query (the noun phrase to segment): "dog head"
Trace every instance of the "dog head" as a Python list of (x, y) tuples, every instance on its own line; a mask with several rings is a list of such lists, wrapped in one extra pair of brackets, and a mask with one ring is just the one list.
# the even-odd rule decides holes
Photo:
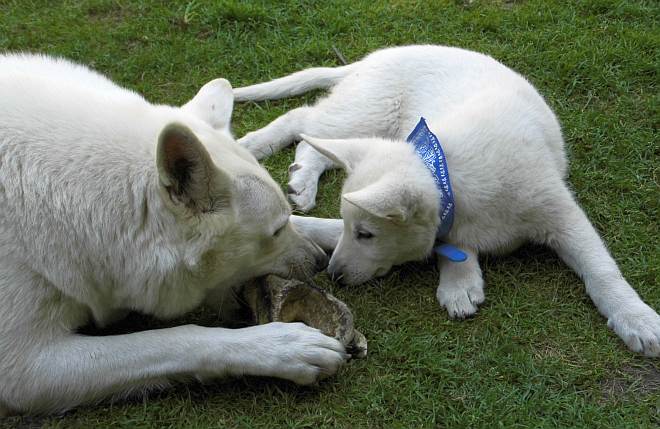
[(231, 87), (227, 81), (220, 78), (204, 86), (197, 95), (174, 115), (176, 122), (169, 123), (159, 134), (156, 155), (159, 194), (165, 206), (174, 216), (190, 256), (186, 257), (189, 271), (205, 283), (215, 285), (238, 282), (266, 274), (275, 274), (287, 277), (306, 278), (327, 265), (327, 256), (319, 247), (299, 234), (289, 221), (291, 209), (280, 187), (250, 153), (234, 142), (230, 132), (230, 121), (233, 99)]
[(306, 142), (346, 170), (348, 175), (342, 190), (341, 213), (344, 223), (344, 230), (327, 268), (331, 275), (346, 284), (358, 284), (387, 273), (392, 266), (415, 260), (424, 259), (431, 251), (439, 221), (439, 203), (432, 177), (411, 146), (403, 143), (380, 139), (325, 140), (302, 136)]

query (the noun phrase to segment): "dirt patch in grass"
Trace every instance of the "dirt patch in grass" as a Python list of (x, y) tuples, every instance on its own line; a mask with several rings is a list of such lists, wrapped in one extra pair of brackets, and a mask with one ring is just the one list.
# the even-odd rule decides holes
[(601, 384), (601, 390), (604, 401), (619, 401), (623, 400), (627, 397), (633, 395), (637, 398), (660, 392), (660, 368), (652, 364), (640, 366), (627, 366), (623, 368), (615, 374), (605, 379)]

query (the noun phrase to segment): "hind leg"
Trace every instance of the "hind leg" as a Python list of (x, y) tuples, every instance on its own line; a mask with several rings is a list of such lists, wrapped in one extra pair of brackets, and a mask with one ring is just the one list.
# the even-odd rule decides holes
[(583, 211), (576, 203), (565, 186), (562, 193), (545, 221), (549, 227), (547, 239), (550, 246), (555, 249), (563, 261), (579, 274), (586, 284), (586, 291), (602, 315), (607, 318), (609, 327), (622, 339), (631, 350), (643, 353), (648, 356), (660, 356), (660, 316), (650, 307), (644, 303), (624, 278), (603, 242)]
[[(302, 107), (293, 110), (279, 117), (264, 128), (249, 133), (237, 141), (249, 150), (257, 159), (261, 159), (274, 153), (299, 139), (300, 134), (305, 133), (315, 136), (332, 137), (337, 132), (342, 133), (339, 125), (342, 121), (333, 121), (333, 117), (330, 113), (322, 112), (323, 121), (314, 120), (319, 114), (317, 107)], [(300, 211), (307, 212), (315, 206), (315, 202), (319, 179), (324, 171), (335, 166), (332, 161), (315, 150), (306, 143), (302, 142), (296, 148), (295, 162), (289, 167), (290, 179), (288, 189), (289, 198)]]
[[(249, 150), (259, 159), (266, 157), (298, 140), (301, 133), (321, 138), (353, 138), (379, 136), (393, 138), (398, 125), (397, 112), (390, 104), (400, 105), (396, 97), (386, 103), (371, 102), (370, 97), (356, 98), (353, 91), (334, 91), (330, 96), (321, 100), (314, 106), (306, 106), (294, 109), (279, 117), (263, 128), (245, 135), (237, 142)], [(290, 167), (289, 195), (293, 203), (302, 211), (308, 211), (314, 207), (319, 177), (325, 170), (336, 167), (332, 161), (311, 148), (308, 144), (302, 143), (297, 146), (295, 161)]]
[(331, 160), (314, 149), (308, 144), (304, 142), (300, 142), (296, 149), (295, 161), (289, 168), (289, 176), (288, 191), (289, 199), (296, 205), (297, 209), (303, 212), (307, 212), (314, 207), (318, 188), (318, 181), (323, 172), (329, 169), (338, 167)]
[[(382, 111), (381, 106), (356, 104), (344, 99), (344, 93), (334, 93), (328, 98), (323, 100), (308, 112), (303, 128), (299, 132), (313, 137), (333, 139), (345, 139), (377, 136), (394, 138), (391, 128), (396, 121), (386, 111)], [(311, 210), (315, 205), (319, 178), (325, 170), (339, 167), (335, 163), (314, 149), (308, 143), (300, 142), (296, 149), (295, 160), (289, 169), (289, 184), (288, 191), (290, 200), (303, 212)]]
[[(332, 130), (328, 136), (328, 131), (327, 123), (332, 121), (332, 116), (323, 114), (325, 121), (320, 123), (312, 119), (315, 107), (302, 107), (293, 110), (279, 117), (264, 128), (251, 132), (237, 141), (249, 150), (257, 159), (261, 159), (274, 153), (299, 139), (299, 134), (308, 133), (314, 136), (321, 136), (332, 137)], [(332, 161), (315, 150), (306, 143), (302, 142), (296, 148), (295, 162), (289, 167), (290, 179), (288, 189), (289, 198), (300, 211), (306, 212), (314, 208), (319, 178), (325, 170), (336, 167)]]
[(305, 106), (290, 111), (277, 118), (265, 127), (247, 134), (238, 140), (238, 143), (247, 148), (258, 160), (271, 155), (289, 145), (298, 139), (300, 133), (304, 133), (307, 122), (314, 108)]

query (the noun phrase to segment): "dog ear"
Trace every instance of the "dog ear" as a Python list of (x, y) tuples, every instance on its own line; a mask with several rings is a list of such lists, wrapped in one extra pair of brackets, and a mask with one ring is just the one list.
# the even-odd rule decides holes
[(205, 84), (191, 100), (181, 107), (187, 111), (211, 125), (215, 129), (223, 129), (229, 133), (234, 99), (232, 87), (230, 83), (225, 79), (216, 79)]
[(319, 152), (330, 159), (341, 167), (348, 173), (352, 171), (356, 163), (362, 158), (364, 151), (359, 142), (355, 140), (331, 139), (324, 139), (312, 137), (302, 134), (299, 136), (311, 146)]
[(400, 190), (383, 179), (360, 190), (342, 195), (344, 200), (374, 216), (392, 221), (398, 223), (406, 223), (413, 216), (416, 205), (414, 199), (410, 198)]
[(225, 173), (216, 167), (206, 149), (193, 132), (183, 125), (174, 123), (165, 127), (159, 136), (156, 160), (160, 183), (172, 202), (176, 205), (184, 206), (196, 213), (200, 213), (214, 211), (224, 206), (228, 205), (231, 180)]

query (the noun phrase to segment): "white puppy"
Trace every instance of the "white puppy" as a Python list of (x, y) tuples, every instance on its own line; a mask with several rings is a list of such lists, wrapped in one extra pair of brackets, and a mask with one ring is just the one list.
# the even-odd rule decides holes
[(340, 343), (305, 325), (277, 323), (235, 330), (190, 325), (115, 336), (95, 337), (76, 335), (76, 329), (90, 321), (102, 326), (132, 309), (164, 318), (181, 315), (206, 300), (221, 300), (223, 290), (249, 278), (269, 273), (304, 277), (326, 265), (327, 258), (320, 248), (300, 235), (289, 221), (290, 208), (282, 191), (250, 153), (233, 142), (228, 126), (234, 98), (226, 80), (213, 80), (182, 108), (154, 104), (82, 66), (44, 56), (0, 55), (0, 415), (16, 412), (50, 412), (167, 382), (172, 377), (243, 375), (275, 376), (306, 385), (335, 372), (346, 357)]
[(660, 317), (631, 289), (566, 184), (567, 163), (560, 126), (556, 117), (532, 85), (522, 77), (488, 56), (456, 48), (433, 46), (412, 46), (380, 50), (353, 64), (336, 68), (312, 68), (269, 82), (233, 90), (237, 100), (260, 100), (295, 95), (311, 89), (332, 87), (330, 94), (313, 105), (294, 109), (262, 129), (245, 135), (239, 142), (258, 156), (265, 156), (306, 134), (331, 140), (307, 137), (297, 146), (295, 163), (290, 168), (289, 197), (304, 211), (314, 206), (318, 178), (325, 169), (340, 165), (348, 171), (341, 207), (344, 224), (342, 233), (336, 223), (319, 223), (319, 235), (328, 240), (341, 236), (329, 266), (329, 272), (352, 285), (386, 273), (394, 265), (430, 256), (440, 222), (439, 207), (442, 197), (430, 171), (406, 139), (422, 116), (427, 118), (446, 155), (455, 201), (455, 222), (445, 241), (461, 248), (468, 256), (467, 262), (455, 263), (439, 257), (441, 275), (436, 295), (439, 302), (454, 319), (473, 315), (484, 300), (484, 285), (477, 254), (509, 252), (527, 240), (548, 245), (585, 280), (587, 292), (613, 329), (631, 349), (652, 356), (660, 356)]

